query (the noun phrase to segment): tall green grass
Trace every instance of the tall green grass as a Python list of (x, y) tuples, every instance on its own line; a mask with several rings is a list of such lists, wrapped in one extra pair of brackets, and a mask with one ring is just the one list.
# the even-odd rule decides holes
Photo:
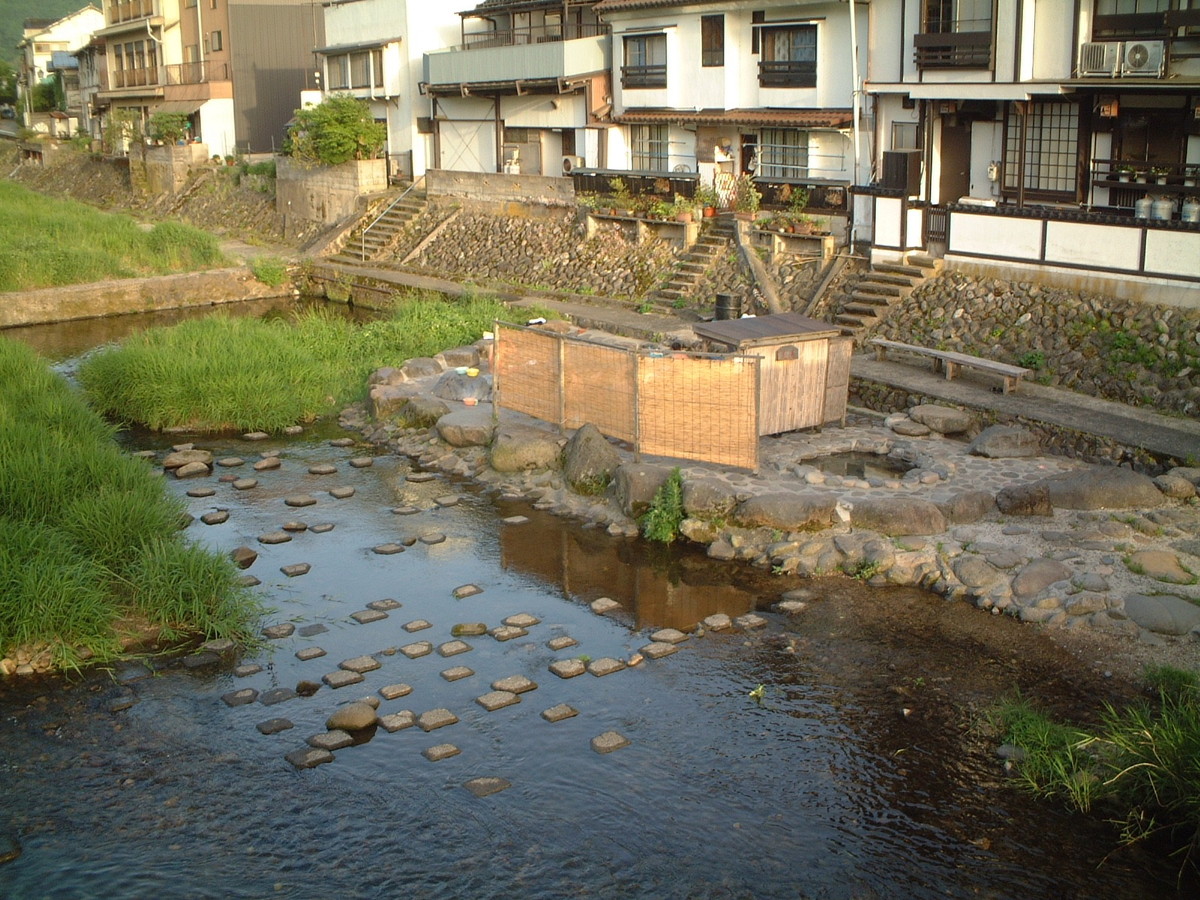
[(237, 586), (238, 571), (229, 559), (192, 546), (178, 529), (184, 510), (143, 462), (122, 453), (113, 440), (114, 431), (25, 345), (0, 338), (0, 533), (0, 656), (22, 646), (48, 646), (58, 665), (77, 666), (84, 648), (101, 660), (120, 653), (121, 629), (127, 621), (140, 621), (174, 634), (197, 633), (209, 636), (244, 637), (257, 609), (247, 592)]
[(254, 430), (277, 432), (287, 426), (328, 416), (365, 395), (367, 376), (376, 368), (474, 341), (506, 310), (499, 301), (479, 297), (452, 301), (414, 295), (402, 301), (391, 318), (360, 325), (321, 310), (309, 311), (289, 320), (234, 318), (218, 315), (141, 333), (118, 346), (93, 354), (79, 369), (79, 378), (93, 406), (109, 416), (155, 429), (182, 428), (199, 431)]
[(166, 274), (212, 267), (224, 261), (215, 237), (192, 227), (172, 222), (161, 223), (146, 232), (129, 216), (101, 212), (77, 202), (46, 197), (11, 181), (0, 181), (0, 221), (15, 224), (0, 230), (0, 293), (146, 275)]

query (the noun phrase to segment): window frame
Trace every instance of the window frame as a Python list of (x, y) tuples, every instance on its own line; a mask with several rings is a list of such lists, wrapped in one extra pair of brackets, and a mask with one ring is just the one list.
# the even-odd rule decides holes
[(631, 170), (661, 173), (669, 172), (670, 160), (669, 125), (657, 123), (632, 124), (630, 134)]
[[(759, 86), (766, 88), (813, 88), (817, 86), (820, 34), (816, 23), (785, 23), (777, 24), (767, 23), (755, 30), (760, 33)], [(789, 40), (789, 58), (777, 58), (775, 54), (779, 51), (778, 41), (785, 34), (797, 36), (811, 36), (811, 60), (793, 57), (796, 50), (804, 51), (808, 49), (807, 42), (797, 44)]]
[(811, 133), (807, 130), (792, 128), (762, 128), (759, 133), (757, 143), (758, 167), (755, 174), (759, 179), (775, 181), (781, 180), (802, 181), (809, 178)]
[(714, 14), (700, 16), (701, 34), (701, 66), (706, 68), (715, 67), (723, 67), (725, 63), (725, 14)]
[[(667, 61), (667, 41), (665, 32), (649, 32), (645, 33), (623, 35), (623, 64), (621, 68), (621, 81), (623, 89), (659, 89), (666, 88), (668, 84)], [(661, 63), (651, 61), (660, 54), (654, 52), (657, 48), (661, 51)], [(640, 48), (637, 52), (631, 55), (631, 49)], [(637, 61), (630, 63), (631, 57)]]
[[(1003, 196), (1012, 197), (1022, 193), (1026, 199), (1073, 202), (1077, 198), (1079, 190), (1079, 149), (1081, 145), (1082, 112), (1079, 103), (1067, 101), (1027, 101), (1027, 115), (1031, 121), (1025, 132), (1025, 172), (1018, 171), (1020, 158), (1021, 122), (1014, 105), (1010, 102), (1005, 111), (1002, 150), (1002, 171), (1001, 190)], [(1066, 128), (1074, 132), (1068, 148), (1060, 133)], [(1058, 186), (1047, 186), (1053, 180), (1059, 182)], [(1038, 121), (1035, 129), (1032, 120), (1035, 116)], [(1024, 176), (1023, 190), (1019, 180)]]

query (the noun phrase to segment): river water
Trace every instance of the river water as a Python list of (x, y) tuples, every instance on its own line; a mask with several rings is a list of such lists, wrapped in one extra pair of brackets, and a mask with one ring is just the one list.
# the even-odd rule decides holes
[[(0, 844), (17, 843), (22, 855), (0, 867), (0, 896), (7, 898), (381, 898), (1142, 898), (1178, 896), (1174, 869), (1143, 850), (1112, 853), (1114, 833), (1101, 823), (1033, 802), (1008, 782), (981, 723), (986, 706), (1015, 687), (1069, 709), (1094, 685), (1027, 628), (918, 591), (869, 589), (847, 578), (803, 582), (608, 536), (440, 477), (422, 482), (409, 460), (378, 454), (368, 468), (348, 465), (375, 450), (329, 444), (340, 433), (321, 429), (290, 440), (198, 439), (218, 456), (245, 459), (204, 479), (170, 482), (174, 492), (211, 486), (214, 495), (187, 499), (193, 515), (228, 509), (228, 522), (189, 527), (196, 539), (225, 551), (244, 544), (260, 554), (249, 570), (269, 611), (263, 624), (293, 623), (298, 632), (237, 658), (193, 667), (184, 659), (133, 663), (83, 677), (0, 684)], [(283, 757), (320, 731), (336, 706), (399, 683), (412, 686), (408, 695), (381, 702), (380, 714), (448, 708), (460, 721), (437, 731), (380, 729), (318, 768), (298, 771)], [(675, 654), (607, 675), (560, 679), (547, 669), (556, 659), (628, 659), (662, 625), (686, 629), (714, 611), (738, 615), (754, 609), (768, 621), (753, 631), (693, 634)], [(230, 691), (293, 688), (364, 654), (381, 663), (358, 684), (277, 703), (226, 704)], [(540, 620), (519, 638), (467, 637), (468, 653), (410, 658), (396, 649), (424, 640), (440, 648), (459, 622), (494, 626), (522, 612)], [(538, 684), (515, 705), (489, 713), (475, 702), (495, 680), (521, 674)], [(811, 588), (809, 608), (790, 618), (770, 611), (781, 590)], [(462, 786), (484, 775), (505, 778), (512, 786), (480, 799)], [(361, 625), (350, 616), (385, 598), (401, 603), (381, 620)], [(310, 527), (283, 544), (261, 544), (257, 537), (299, 520)], [(590, 740), (612, 730), (629, 739), (629, 747), (598, 755)], [(565, 702), (579, 714), (551, 725), (540, 713)], [(249, 471), (263, 452), (282, 454), (278, 471)], [(614, 614), (596, 615), (588, 603), (605, 595), (623, 604)], [(165, 439), (134, 434), (130, 447), (165, 451)], [(433, 763), (422, 752), (447, 742), (461, 752)], [(295, 727), (268, 736), (255, 726), (284, 717)], [(257, 478), (255, 487), (237, 491), (222, 475)], [(283, 502), (301, 492), (318, 501), (301, 509)], [(308, 574), (288, 578), (280, 567), (310, 563)], [(388, 542), (412, 543), (400, 554), (374, 552)], [(564, 635), (579, 643), (555, 652), (547, 642)], [(472, 673), (451, 682), (441, 673), (461, 665)], [(455, 589), (469, 583), (482, 592), (456, 600)], [(239, 677), (234, 666), (251, 662), (263, 670)], [(335, 501), (333, 487), (354, 487), (354, 496)], [(316, 647), (326, 655), (302, 661), (296, 652)], [(308, 473), (322, 463), (338, 469), (328, 476)]]

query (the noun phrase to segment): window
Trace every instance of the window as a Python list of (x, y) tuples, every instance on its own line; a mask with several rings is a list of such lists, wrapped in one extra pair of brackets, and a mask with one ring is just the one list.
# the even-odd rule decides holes
[(1039, 195), (1074, 196), (1076, 188), (1076, 170), (1078, 161), (1079, 107), (1073, 103), (1059, 102), (1030, 102), (1026, 113), (1024, 155), (1023, 162), (1021, 151), (1022, 121), (1015, 105), (1010, 105), (1006, 121), (1004, 172), (1004, 190), (1015, 193), (1018, 189), (1023, 169), (1024, 190)]
[(918, 123), (893, 122), (891, 127), (892, 133), (891, 150), (915, 150), (920, 149), (918, 142)]
[(371, 85), (370, 54), (366, 52), (356, 52), (349, 55), (350, 75), (350, 88), (369, 88)]
[(992, 0), (925, 0), (924, 8), (925, 32), (943, 34), (991, 31)]
[(627, 88), (665, 88), (667, 84), (667, 53), (666, 34), (633, 35), (624, 38), (624, 65), (622, 69), (622, 87)]
[(347, 54), (327, 57), (327, 86), (329, 90), (343, 90), (349, 88), (348, 62), (349, 58)]
[(914, 36), (914, 54), (917, 66), (924, 69), (939, 68), (992, 68), (992, 0), (923, 0), (923, 32)]
[(817, 25), (792, 25), (790, 26), (762, 27), (759, 84), (764, 87), (815, 87), (817, 62)]
[(214, 53), (223, 49), (222, 31), (213, 31), (211, 34), (211, 49)]
[(701, 63), (703, 67), (719, 67), (724, 66), (724, 15), (703, 15), (701, 19), (701, 34), (702, 54)]
[(1165, 13), (1173, 9), (1194, 9), (1197, 4), (1187, 0), (1112, 0), (1095, 0), (1093, 26), (1093, 39), (1167, 37), (1172, 33), (1166, 22)]
[(669, 153), (668, 130), (666, 125), (633, 125), (631, 129), (632, 151), (631, 169), (638, 170), (664, 172), (669, 170)]
[(758, 176), (764, 178), (802, 179), (807, 177), (809, 164), (808, 155), (809, 136), (807, 132), (790, 129), (763, 129), (758, 144), (759, 161)]

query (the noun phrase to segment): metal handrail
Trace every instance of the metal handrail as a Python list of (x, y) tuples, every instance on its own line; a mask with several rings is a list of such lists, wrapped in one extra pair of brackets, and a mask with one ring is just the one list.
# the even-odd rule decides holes
[(382, 211), (360, 234), (360, 258), (365, 262), (367, 258), (366, 249), (366, 238), (369, 232), (395, 207), (420, 185), (424, 183), (426, 177), (422, 176), (415, 180)]

